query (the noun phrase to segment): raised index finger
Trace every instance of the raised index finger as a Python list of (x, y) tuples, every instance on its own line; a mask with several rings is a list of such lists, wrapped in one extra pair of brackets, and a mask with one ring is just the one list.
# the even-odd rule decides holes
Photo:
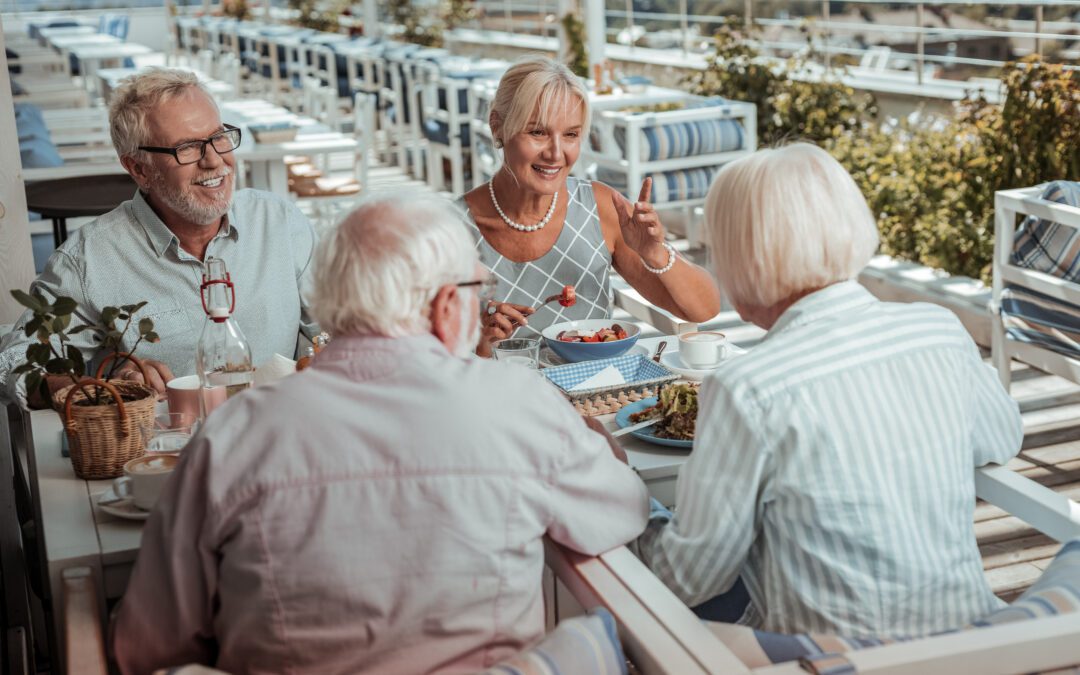
[(646, 177), (643, 182), (637, 202), (648, 202), (651, 195), (652, 177)]

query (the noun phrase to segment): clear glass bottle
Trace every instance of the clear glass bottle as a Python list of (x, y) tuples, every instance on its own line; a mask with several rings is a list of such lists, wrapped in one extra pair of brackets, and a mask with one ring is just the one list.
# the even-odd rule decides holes
[[(209, 256), (204, 263), (203, 283), (200, 289), (204, 310), (207, 314), (207, 320), (196, 350), (196, 370), (205, 389), (224, 388), (224, 399), (251, 387), (254, 380), (254, 371), (251, 350), (243, 333), (232, 315), (235, 308), (235, 290), (223, 260)], [(219, 400), (223, 397), (210, 391), (203, 391), (202, 402)]]

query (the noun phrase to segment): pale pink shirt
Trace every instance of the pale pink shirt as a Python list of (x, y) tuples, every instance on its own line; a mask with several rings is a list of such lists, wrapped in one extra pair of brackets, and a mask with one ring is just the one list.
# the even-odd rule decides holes
[(232, 673), (378, 673), (475, 672), (503, 660), (543, 634), (543, 535), (585, 554), (596, 554), (631, 540), (646, 526), (647, 491), (632, 471), (614, 458), (604, 438), (588, 429), (562, 396), (535, 372), (495, 361), (453, 358), (438, 340), (428, 335), (404, 338), (336, 338), (307, 371), (234, 398), (215, 413), (191, 444), (146, 526), (141, 551), (116, 621), (113, 645), (122, 673), (146, 673), (162, 666), (202, 661)]

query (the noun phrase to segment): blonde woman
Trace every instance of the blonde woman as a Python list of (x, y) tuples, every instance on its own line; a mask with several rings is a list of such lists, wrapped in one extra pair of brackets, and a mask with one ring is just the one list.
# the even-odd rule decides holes
[[(481, 260), (497, 277), (496, 301), (487, 306), (480, 352), (484, 353), (490, 342), (507, 337), (516, 330), (519, 337), (536, 337), (544, 327), (565, 320), (610, 317), (612, 301), (610, 273), (612, 267), (650, 302), (690, 321), (708, 321), (720, 311), (720, 294), (708, 272), (679, 256), (664, 238), (664, 227), (650, 201), (651, 179), (646, 179), (635, 204), (605, 184), (583, 180), (570, 176), (589, 131), (590, 111), (587, 93), (580, 80), (561, 64), (544, 57), (531, 57), (516, 64), (501, 78), (489, 119), (496, 146), (503, 150), (503, 163), (491, 181), (467, 193), (462, 199)], [(536, 309), (545, 298), (559, 293), (564, 285), (575, 285), (577, 303), (568, 308), (552, 303)]]

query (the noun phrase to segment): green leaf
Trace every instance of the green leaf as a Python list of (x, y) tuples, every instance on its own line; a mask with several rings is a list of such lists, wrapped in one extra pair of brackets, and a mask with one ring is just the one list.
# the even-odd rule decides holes
[(36, 316), (28, 322), (24, 328), (25, 334), (28, 337), (35, 333), (42, 324), (44, 320), (40, 317)]
[(41, 343), (46, 344), (50, 341), (50, 338), (52, 334), (47, 326), (43, 325), (38, 329), (37, 334), (37, 338)]
[(77, 305), (74, 299), (66, 296), (63, 296), (58, 298), (52, 305), (52, 313), (58, 316), (63, 315), (69, 315), (75, 311)]
[(142, 301), (132, 306), (131, 305), (132, 309), (130, 309), (129, 313), (134, 314), (138, 312), (141, 309), (149, 303), (146, 301)]
[(87, 330), (91, 330), (95, 328), (91, 325), (85, 324), (81, 324), (67, 331), (68, 336), (77, 334)]
[(106, 306), (101, 313), (101, 320), (103, 325), (110, 327), (117, 317), (120, 312), (120, 310), (114, 307)]
[(31, 363), (24, 363), (19, 366), (15, 368), (11, 371), (13, 374), (18, 375), (34, 370), (35, 366)]
[(41, 373), (35, 371), (28, 374), (25, 382), (28, 393), (32, 392), (40, 387), (44, 381)]
[(64, 314), (66, 315), (56, 316), (51, 323), (52, 331), (55, 333), (62, 333), (70, 323), (71, 319), (71, 314)]
[(78, 348), (72, 345), (68, 345), (66, 349), (67, 358), (72, 362), (72, 369), (77, 377), (82, 377), (85, 373), (85, 361), (81, 352)]
[(70, 359), (62, 358), (52, 358), (45, 365), (46, 371), (52, 374), (66, 374), (73, 370), (73, 363)]
[(120, 308), (122, 311), (129, 314), (135, 311), (135, 305), (129, 304), (127, 305), (122, 305)]
[(122, 341), (122, 333), (117, 330), (113, 329), (106, 332), (104, 345), (115, 350), (119, 351)]
[(139, 321), (138, 328), (140, 335), (144, 335), (152, 331), (153, 331), (154, 325), (153, 320), (149, 318), (144, 318)]
[(118, 316), (117, 318), (122, 321), (126, 321), (130, 318), (129, 314), (125, 312), (121, 312)]
[(150, 331), (144, 335), (144, 339), (148, 342), (152, 343), (156, 343), (160, 342), (160, 338), (158, 334), (154, 331)]
[(20, 304), (36, 312), (42, 312), (45, 306), (38, 300), (27, 293), (18, 289), (13, 289), (9, 292), (16, 300)]
[(48, 344), (39, 342), (28, 345), (26, 352), (26, 358), (28, 362), (43, 365), (50, 359), (51, 352)]

